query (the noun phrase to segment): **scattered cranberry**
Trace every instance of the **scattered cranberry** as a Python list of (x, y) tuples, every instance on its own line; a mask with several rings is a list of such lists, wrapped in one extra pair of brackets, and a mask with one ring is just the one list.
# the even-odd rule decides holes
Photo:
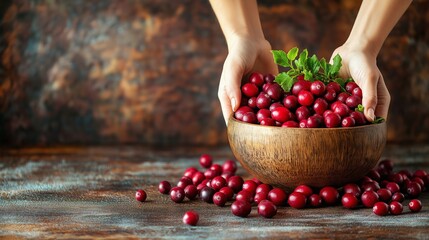
[(393, 194), (391, 199), (392, 201), (403, 202), (405, 198), (404, 194), (401, 193), (401, 192), (397, 192)]
[(231, 188), (235, 193), (237, 193), (242, 190), (242, 186), (244, 182), (243, 178), (239, 176), (233, 176), (228, 179), (228, 181), (227, 186)]
[(212, 179), (210, 185), (211, 183), (211, 187), (216, 191), (218, 191), (222, 188), (225, 187), (227, 183), (225, 179), (221, 176), (217, 176)]
[(379, 183), (374, 181), (373, 182), (369, 182), (363, 183), (361, 187), (362, 189), (362, 191), (378, 191), (380, 188)]
[(184, 177), (192, 178), (195, 173), (199, 171), (194, 167), (190, 167), (186, 169), (184, 173)]
[(200, 192), (200, 197), (204, 202), (211, 203), (213, 202), (213, 195), (215, 194), (215, 190), (213, 188), (209, 187), (204, 187)]
[(399, 185), (401, 185), (403, 183), (404, 179), (402, 174), (400, 173), (396, 173), (391, 175), (388, 177), (388, 181), (389, 180), (398, 184)]
[(192, 180), (193, 184), (196, 185), (200, 184), (202, 181), (206, 179), (205, 175), (201, 172), (197, 171), (199, 172), (197, 172), (193, 175)]
[(393, 194), (400, 191), (400, 187), (397, 183), (393, 182), (390, 182), (384, 187), (391, 191), (392, 195)]
[(346, 184), (343, 188), (344, 193), (351, 193), (355, 195), (356, 197), (360, 197), (361, 193), (361, 189), (360, 188), (357, 184), (351, 183), (350, 184)]
[(306, 200), (307, 202), (306, 196), (301, 193), (297, 192), (293, 192), (289, 195), (288, 200), (289, 207), (290, 206), (294, 208), (299, 209), (306, 207)]
[(171, 188), (171, 184), (167, 181), (161, 181), (159, 184), (158, 189), (160, 193), (165, 194), (169, 194)]
[(254, 198), (254, 202), (257, 204), (259, 204), (262, 200), (266, 200), (268, 196), (268, 192), (259, 192), (255, 194)]
[(410, 210), (413, 212), (418, 212), (422, 209), (422, 205), (420, 200), (416, 199), (412, 199), (409, 203), (408, 205)]
[(393, 164), (392, 160), (386, 159), (381, 161), (378, 164), (379, 167), (383, 169), (385, 169), (391, 172), (393, 169)]
[(224, 193), (227, 199), (227, 201), (232, 199), (234, 194), (233, 190), (229, 187), (224, 187), (222, 188), (218, 191)]
[(373, 191), (365, 191), (361, 196), (361, 200), (363, 205), (368, 208), (373, 207), (375, 203), (379, 201), (379, 197), (377, 193)]
[(235, 215), (241, 217), (246, 217), (250, 214), (251, 210), (251, 205), (249, 202), (238, 200), (237, 200), (233, 202), (231, 206), (231, 212)]
[(285, 191), (283, 189), (279, 188), (273, 188), (268, 194), (268, 198), (266, 198), (272, 202), (277, 206), (282, 206), (286, 204), (287, 199), (287, 195)]
[(421, 192), (421, 190), (422, 190), (420, 185), (416, 182), (410, 182), (406, 187), (407, 193), (410, 197), (415, 198), (419, 196)]
[(193, 211), (188, 211), (184, 214), (183, 219), (183, 223), (188, 225), (195, 226), (196, 226), (199, 220), (199, 214), (197, 212)]
[(423, 180), (421, 179), (423, 178), (418, 177), (414, 177), (410, 180), (413, 182), (414, 182), (418, 183), (421, 187), (421, 191), (422, 190), (425, 188), (425, 184)]
[(198, 194), (198, 191), (196, 186), (191, 184), (191, 185), (186, 186), (184, 190), (185, 194), (186, 197), (190, 200), (191, 200), (195, 199)]
[(190, 177), (182, 177), (177, 184), (177, 186), (183, 188), (183, 190), (186, 186), (194, 184), (193, 183), (192, 179), (188, 178)]
[(313, 194), (313, 191), (309, 186), (305, 185), (300, 185), (296, 187), (293, 192), (298, 192), (303, 194), (304, 196), (309, 197)]
[(412, 176), (414, 177), (418, 177), (422, 179), (426, 177), (424, 176), (428, 176), (428, 173), (424, 170), (418, 169), (420, 170), (416, 170)]
[(233, 160), (228, 160), (224, 162), (222, 166), (223, 173), (230, 173), (235, 174), (236, 170), (237, 170), (237, 166), (235, 161)]
[(213, 196), (213, 200), (212, 200), (214, 204), (221, 207), (225, 206), (225, 204), (227, 201), (227, 197), (224, 193), (220, 192), (216, 192)]
[(262, 200), (258, 205), (258, 214), (266, 218), (271, 218), (276, 215), (277, 211), (277, 207), (271, 202), (267, 200)]
[(379, 197), (379, 200), (384, 202), (388, 202), (392, 199), (392, 195), (391, 191), (385, 188), (380, 188), (382, 189), (377, 190), (377, 193)]
[(199, 161), (200, 165), (204, 168), (210, 168), (212, 164), (213, 160), (211, 156), (207, 154), (203, 154), (200, 158)]
[(389, 210), (392, 215), (398, 215), (402, 213), (403, 211), (403, 206), (400, 202), (394, 201), (392, 201), (389, 205)]
[(248, 191), (244, 190), (242, 190), (236, 194), (236, 200), (240, 200), (245, 201), (251, 203), (253, 202), (254, 198), (253, 194)]
[(144, 202), (146, 200), (147, 196), (146, 192), (144, 190), (140, 189), (138, 189), (135, 194), (135, 197), (137, 201)]
[(313, 195), (309, 196), (308, 201), (308, 205), (312, 207), (320, 207), (322, 204), (322, 198), (317, 194), (311, 194)]
[(330, 186), (326, 186), (320, 190), (319, 194), (324, 202), (328, 205), (334, 205), (338, 202), (339, 198), (339, 193), (336, 188)]
[(358, 206), (359, 202), (359, 201), (355, 194), (351, 193), (347, 193), (342, 196), (342, 204), (345, 208), (352, 209), (356, 208)]
[(185, 193), (183, 188), (179, 187), (173, 187), (170, 192), (170, 196), (171, 200), (177, 203), (179, 203), (183, 201), (185, 197)]
[(384, 202), (376, 202), (373, 206), (373, 211), (376, 215), (380, 216), (384, 216), (388, 214), (389, 208), (389, 206)]
[(267, 194), (268, 194), (268, 193), (272, 188), (272, 186), (268, 184), (262, 184), (258, 185), (255, 191), (255, 193), (258, 193), (263, 192)]
[(242, 186), (242, 189), (247, 191), (251, 193), (253, 195), (255, 194), (256, 190), (257, 186), (258, 187), (256, 183), (252, 180), (248, 180), (244, 181), (244, 182)]

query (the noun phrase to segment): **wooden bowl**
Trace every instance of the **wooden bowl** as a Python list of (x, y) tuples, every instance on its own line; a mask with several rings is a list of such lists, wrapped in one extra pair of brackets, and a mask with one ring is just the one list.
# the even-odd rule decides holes
[(376, 166), (382, 154), (386, 141), (386, 123), (374, 124), (349, 128), (314, 128), (310, 129), (274, 127), (245, 123), (230, 117), (227, 130), (229, 143), (233, 153), (237, 159), (248, 172), (262, 181), (262, 182), (289, 189), (301, 184), (305, 184), (313, 187), (334, 186), (340, 186), (347, 183), (357, 181)]

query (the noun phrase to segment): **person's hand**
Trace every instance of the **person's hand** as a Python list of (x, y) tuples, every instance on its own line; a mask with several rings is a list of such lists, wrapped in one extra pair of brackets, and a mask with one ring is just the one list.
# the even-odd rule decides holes
[(354, 80), (362, 90), (362, 104), (364, 107), (364, 114), (368, 121), (374, 121), (375, 117), (382, 117), (387, 119), (388, 112), (390, 101), (390, 95), (386, 86), (382, 75), (376, 64), (376, 56), (368, 51), (360, 49), (354, 49), (346, 45), (343, 45), (336, 49), (332, 55), (331, 60), (338, 53), (342, 59), (342, 66), (340, 70), (340, 76), (344, 78), (352, 77)]
[(274, 62), (271, 52), (271, 46), (267, 40), (256, 40), (248, 38), (236, 37), (228, 44), (229, 52), (227, 57), (224, 63), (218, 90), (218, 96), (221, 106), (223, 115), (226, 123), (228, 123), (228, 119), (233, 112), (236, 111), (240, 104), (241, 100), (241, 80), (247, 75), (252, 72), (259, 72), (263, 74), (267, 74), (270, 73), (275, 75), (279, 72), (277, 66)]

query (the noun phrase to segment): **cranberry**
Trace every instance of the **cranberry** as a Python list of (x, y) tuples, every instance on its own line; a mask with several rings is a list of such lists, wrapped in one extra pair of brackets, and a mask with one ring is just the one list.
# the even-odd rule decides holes
[(192, 180), (193, 184), (196, 185), (200, 184), (205, 178), (205, 175), (201, 172), (197, 172), (193, 175)]
[(325, 93), (324, 98), (327, 100), (325, 101), (332, 102), (336, 99), (337, 95), (336, 91), (334, 89), (330, 88), (328, 88)]
[(414, 198), (419, 196), (421, 192), (421, 190), (422, 190), (420, 185), (416, 182), (410, 182), (406, 187), (407, 193), (409, 196)]
[(195, 173), (199, 171), (194, 167), (190, 167), (186, 169), (184, 173), (184, 177), (192, 178)]
[(363, 183), (361, 187), (362, 189), (362, 191), (375, 191), (375, 192), (379, 190), (380, 188), (379, 183), (374, 181), (375, 182), (369, 182)]
[(392, 192), (392, 194), (393, 194), (400, 191), (400, 187), (397, 183), (393, 182), (389, 182), (385, 187), (386, 188)]
[(248, 203), (252, 203), (254, 201), (254, 197), (253, 194), (248, 191), (244, 190), (242, 190), (236, 194), (236, 200), (240, 200), (250, 202)]
[(264, 77), (264, 81), (268, 83), (273, 83), (275, 79), (275, 76), (271, 74), (266, 74)]
[(392, 171), (393, 169), (393, 164), (392, 160), (386, 159), (384, 160), (383, 160), (378, 163), (378, 167), (382, 168), (383, 169), (387, 169), (388, 171)]
[(261, 184), (257, 186), (255, 190), (255, 193), (258, 193), (263, 192), (267, 194), (268, 194), (268, 193), (272, 188), (272, 186), (268, 184)]
[(268, 94), (264, 93), (262, 93), (258, 95), (257, 99), (256, 104), (259, 109), (264, 109), (268, 108), (271, 104), (271, 100)]
[(275, 102), (271, 104), (269, 108), (269, 109), (271, 112), (275, 110), (275, 108), (280, 107), (285, 107), (279, 102)]
[(267, 126), (276, 126), (276, 121), (270, 118), (265, 118), (260, 121), (260, 125)]
[(243, 122), (250, 123), (257, 123), (256, 115), (252, 112), (248, 112), (244, 114), (242, 120)]
[(361, 195), (361, 199), (362, 203), (364, 206), (369, 208), (374, 206), (375, 203), (379, 201), (379, 197), (377, 193), (373, 191), (366, 191)]
[(204, 168), (210, 168), (212, 164), (213, 160), (212, 156), (207, 154), (203, 154), (203, 156), (202, 154), (199, 160), (200, 165)]
[(310, 84), (310, 89), (311, 93), (315, 95), (316, 96), (321, 96), (325, 93), (326, 87), (324, 83), (318, 80), (315, 81)]
[(346, 103), (346, 99), (350, 96), (351, 96), (349, 93), (345, 92), (340, 92), (342, 93), (338, 94), (337, 99), (337, 101), (339, 101), (343, 103)]
[(222, 176), (227, 182), (229, 178), (235, 175), (235, 173), (229, 172), (223, 172), (221, 176)]
[(378, 171), (376, 170), (372, 170), (368, 172), (367, 175), (367, 176), (376, 181), (377, 181), (377, 182), (381, 180), (381, 177)]
[(138, 189), (135, 194), (135, 197), (137, 201), (144, 202), (146, 200), (147, 196), (146, 192), (144, 190), (140, 189)]
[(339, 199), (339, 193), (336, 188), (329, 186), (325, 186), (327, 187), (323, 187), (320, 191), (319, 194), (324, 202), (329, 205), (335, 205)]
[(354, 82), (348, 82), (345, 87), (345, 89), (348, 93), (352, 93), (353, 89), (359, 86)]
[(366, 123), (366, 119), (363, 113), (358, 111), (354, 111), (350, 113), (350, 117), (352, 117), (354, 119), (357, 126), (364, 125)]
[(379, 197), (379, 200), (385, 202), (389, 202), (391, 200), (392, 196), (392, 195), (391, 191), (385, 188), (380, 188), (382, 189), (377, 190), (377, 193)]
[(222, 172), (225, 173), (225, 172), (234, 173), (236, 172), (237, 168), (236, 162), (233, 160), (226, 160), (222, 165)]
[(312, 207), (320, 207), (322, 205), (322, 201), (321, 197), (317, 194), (311, 194), (313, 195), (309, 196), (308, 201), (308, 205)]
[(394, 201), (392, 201), (389, 205), (389, 209), (391, 214), (394, 215), (398, 215), (402, 213), (403, 211), (403, 206), (400, 202)]
[(345, 103), (348, 107), (353, 109), (357, 107), (358, 105), (362, 103), (362, 99), (355, 95), (352, 95), (347, 98)]
[(213, 188), (209, 187), (208, 188), (207, 186), (202, 189), (201, 189), (200, 193), (200, 197), (204, 202), (211, 203), (213, 202), (213, 195), (215, 194), (215, 190)]
[(341, 92), (341, 88), (340, 84), (339, 84), (336, 82), (331, 82), (327, 84), (327, 89), (333, 89), (337, 94)]
[(193, 184), (192, 178), (191, 180), (189, 177), (182, 177), (177, 184), (177, 186), (183, 188), (183, 189), (187, 186)]
[(335, 113), (330, 113), (329, 115), (328, 113), (324, 119), (324, 122), (326, 126), (326, 127), (331, 128), (339, 127), (341, 124), (341, 116), (339, 114)]
[(257, 108), (256, 101), (257, 98), (256, 97), (252, 97), (248, 99), (247, 106), (254, 109)]
[(171, 188), (171, 184), (167, 181), (161, 181), (159, 184), (158, 189), (160, 193), (165, 194), (169, 194)]
[(222, 188), (218, 191), (224, 193), (227, 199), (227, 200), (231, 200), (232, 199), (234, 194), (233, 190), (229, 187), (224, 187)]
[(183, 201), (185, 197), (185, 193), (183, 188), (177, 187), (173, 187), (170, 192), (170, 196), (171, 200), (177, 203), (179, 203)]
[(421, 187), (422, 191), (425, 187), (425, 184), (423, 180), (419, 177), (414, 177), (410, 180), (413, 182), (414, 182), (418, 183)]
[(291, 91), (293, 95), (298, 96), (298, 95), (301, 90), (305, 90), (310, 91), (310, 84), (312, 84), (308, 81), (302, 80), (298, 80), (292, 87), (292, 91)]
[(241, 217), (246, 217), (250, 214), (251, 210), (251, 205), (249, 202), (238, 200), (237, 200), (233, 202), (231, 206), (231, 212), (235, 215)]
[(227, 201), (227, 197), (224, 193), (220, 192), (216, 192), (213, 196), (213, 199), (212, 200), (214, 204), (220, 207), (226, 206), (225, 205)]
[(246, 83), (241, 87), (242, 93), (246, 96), (250, 98), (250, 97), (257, 96), (259, 92), (258, 86), (252, 83)]
[(290, 114), (289, 116), (290, 111), (287, 108), (283, 107), (277, 107), (271, 112), (271, 116), (274, 120), (282, 123), (288, 121)]
[(205, 178), (209, 179), (213, 179), (215, 177), (220, 175), (220, 173), (216, 171), (211, 169), (207, 169), (204, 173)]
[(298, 192), (302, 194), (307, 197), (310, 197), (313, 193), (313, 191), (309, 186), (305, 185), (300, 185), (296, 187), (293, 192)]
[(222, 188), (226, 186), (226, 181), (223, 177), (219, 176), (214, 177), (211, 181), (211, 186), (215, 191), (219, 191)]
[(193, 211), (188, 211), (184, 214), (183, 219), (183, 223), (188, 225), (195, 226), (196, 226), (199, 220), (199, 214), (197, 212)]
[(352, 94), (353, 95), (357, 96), (361, 98), (362, 98), (362, 92), (361, 88), (357, 87), (358, 88), (353, 89)]
[(287, 200), (287, 194), (283, 189), (279, 188), (273, 188), (268, 194), (268, 198), (266, 198), (272, 202), (277, 206), (281, 206), (285, 205), (285, 204)]
[(290, 110), (294, 110), (299, 106), (298, 103), (298, 98), (294, 95), (290, 95), (286, 96), (283, 100), (283, 105)]
[(304, 119), (300, 121), (299, 124), (299, 128), (307, 128), (307, 121), (308, 120)]
[(318, 114), (323, 115), (323, 114), (328, 108), (328, 103), (325, 99), (321, 98), (317, 98), (314, 102), (313, 106), (313, 110)]
[(282, 124), (282, 127), (293, 128), (298, 128), (299, 126), (299, 124), (295, 121), (289, 120), (291, 121), (287, 121)]
[(387, 215), (389, 210), (389, 206), (386, 203), (382, 202), (378, 202), (373, 205), (373, 211), (376, 215), (383, 216)]
[(263, 83), (262, 89), (264, 93), (266, 93), (268, 89), (273, 83), (265, 83), (264, 85)]
[[(252, 108), (251, 108), (247, 106), (241, 106), (234, 114), (235, 118), (241, 121), (243, 120), (244, 113), (245, 114), (249, 112), (253, 112)], [(206, 167), (202, 166), (205, 168), (209, 168), (211, 165), (210, 163), (210, 166)], [(201, 165), (201, 162), (200, 163)]]
[(267, 218), (271, 218), (276, 215), (277, 211), (277, 207), (271, 202), (267, 200), (262, 200), (258, 205), (258, 214), (263, 217)]
[(349, 113), (349, 107), (345, 104), (339, 101), (337, 101), (333, 103), (332, 102), (331, 109), (334, 113), (336, 113), (342, 117), (344, 117), (348, 115)]
[(345, 117), (341, 122), (342, 127), (354, 127), (355, 125), (355, 119), (351, 117)]
[(426, 177), (424, 176), (428, 176), (428, 173), (424, 170), (418, 169), (420, 170), (416, 170), (413, 174), (412, 177), (418, 177), (422, 179)]
[(322, 114), (323, 118), (326, 118), (327, 115), (333, 113), (333, 111), (328, 109), (329, 110), (327, 110)]
[(306, 123), (306, 127), (311, 128), (317, 128), (321, 126), (323, 120), (321, 120), (321, 118), (317, 115), (313, 115), (308, 118)]
[(343, 188), (344, 193), (350, 193), (356, 196), (356, 197), (360, 197), (361, 193), (361, 189), (360, 188), (357, 184), (351, 183), (350, 184), (346, 184)]
[(306, 200), (306, 196), (301, 193), (297, 192), (293, 192), (289, 195), (288, 200), (288, 204), (292, 207), (298, 209), (304, 208), (306, 204), (307, 198)]
[(311, 114), (309, 109), (305, 106), (300, 106), (302, 107), (298, 107), (295, 112), (296, 117), (298, 121), (300, 121), (308, 118), (310, 115)]
[(242, 188), (242, 186), (244, 182), (243, 178), (239, 176), (234, 176), (230, 177), (227, 184), (235, 193), (239, 192)]
[(396, 183), (399, 185), (401, 185), (403, 183), (404, 179), (402, 174), (400, 173), (397, 173), (393, 174), (389, 176), (388, 175), (388, 180)]
[(249, 82), (254, 84), (259, 87), (261, 87), (264, 83), (265, 82), (264, 79), (265, 77), (260, 73), (255, 72), (251, 74), (249, 78)]
[(301, 90), (298, 95), (298, 101), (301, 105), (305, 106), (309, 106), (313, 104), (314, 100), (314, 97), (312, 93), (306, 90)]
[(261, 122), (261, 120), (267, 118), (271, 118), (271, 111), (270, 111), (267, 109), (260, 109), (257, 113), (256, 115), (258, 122)]
[(262, 200), (266, 200), (268, 196), (268, 192), (259, 192), (255, 194), (254, 198), (254, 202), (257, 204), (259, 204)]
[(252, 180), (245, 180), (243, 184), (242, 189), (247, 191), (251, 193), (251, 194), (255, 194), (256, 190), (256, 188), (259, 186)]
[(271, 86), (270, 85), (266, 91), (266, 92), (270, 98), (276, 101), (280, 99), (283, 96), (284, 92), (280, 85), (276, 83), (273, 83)]
[(404, 194), (401, 193), (401, 192), (397, 192), (393, 194), (391, 199), (392, 201), (403, 202), (405, 198)]
[(359, 201), (355, 194), (351, 193), (347, 193), (342, 196), (342, 204), (345, 208), (352, 209), (356, 208), (358, 206), (359, 202)]
[(409, 203), (408, 205), (410, 210), (413, 212), (418, 212), (422, 209), (422, 205), (420, 200), (416, 199), (412, 199)]
[(196, 186), (191, 184), (191, 185), (186, 186), (184, 190), (185, 196), (190, 200), (191, 200), (195, 199), (198, 194), (198, 191)]

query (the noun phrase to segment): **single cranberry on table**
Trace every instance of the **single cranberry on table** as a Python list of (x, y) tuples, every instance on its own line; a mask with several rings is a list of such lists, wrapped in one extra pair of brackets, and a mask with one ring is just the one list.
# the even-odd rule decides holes
[(208, 179), (213, 179), (215, 177), (220, 175), (221, 173), (211, 169), (207, 169), (204, 173), (205, 178)]
[(198, 190), (196, 186), (191, 184), (191, 185), (186, 186), (184, 190), (185, 194), (186, 197), (190, 200), (191, 200), (195, 199), (198, 194)]
[(400, 173), (395, 173), (393, 174), (388, 176), (388, 180), (396, 183), (399, 185), (400, 185), (404, 182), (404, 178), (402, 174)]
[[(203, 156), (202, 154), (199, 160), (200, 165), (204, 168), (210, 168), (213, 162), (213, 159), (211, 155), (207, 154), (203, 154)], [(251, 110), (250, 107), (249, 109)]]
[(222, 171), (223, 173), (227, 172), (235, 174), (235, 173), (237, 169), (237, 165), (235, 161), (233, 160), (226, 160), (222, 165)]
[(311, 207), (320, 207), (322, 204), (322, 197), (321, 199), (320, 195), (316, 194), (311, 194), (313, 195), (309, 196), (308, 201), (308, 205)]
[(397, 183), (393, 182), (389, 182), (385, 187), (386, 188), (392, 192), (392, 194), (393, 194), (400, 191), (400, 187)]
[(145, 202), (145, 201), (147, 197), (147, 195), (145, 191), (141, 189), (138, 189), (135, 194), (135, 196), (136, 200), (141, 202)]
[(407, 184), (406, 189), (407, 193), (410, 197), (414, 198), (418, 197), (421, 193), (422, 190), (420, 184), (419, 184), (416, 182), (409, 182), (411, 183)]
[(170, 196), (171, 200), (175, 202), (175, 203), (179, 203), (183, 201), (185, 197), (185, 193), (183, 188), (179, 187), (173, 187), (170, 192)]
[(221, 207), (225, 206), (225, 204), (227, 201), (227, 197), (224, 193), (220, 192), (216, 192), (213, 196), (213, 200), (212, 200), (214, 204)]
[(183, 189), (187, 186), (193, 184), (193, 182), (191, 178), (187, 177), (182, 177), (177, 184), (177, 186), (183, 188)]
[(268, 197), (267, 199), (274, 203), (277, 206), (283, 206), (286, 204), (288, 197), (287, 199), (287, 194), (283, 189), (279, 188), (274, 188), (268, 193)]
[(272, 186), (268, 184), (261, 184), (257, 186), (255, 192), (255, 193), (264, 192), (267, 194), (268, 194), (268, 193), (272, 188)]
[(222, 188), (226, 186), (227, 184), (226, 180), (221, 176), (217, 176), (215, 177), (211, 180), (211, 184), (210, 182), (212, 188), (216, 191), (218, 191)]
[(379, 197), (377, 193), (373, 191), (365, 191), (361, 196), (361, 201), (362, 203), (365, 207), (369, 208), (373, 207), (375, 203), (379, 202)]
[(213, 188), (209, 187), (203, 187), (205, 188), (201, 189), (200, 194), (200, 198), (205, 202), (209, 203), (213, 203), (213, 197), (215, 193), (215, 190)]
[(231, 188), (235, 193), (237, 193), (242, 190), (242, 186), (244, 182), (243, 178), (240, 176), (233, 176), (229, 178), (227, 182), (227, 186)]
[(422, 192), (423, 191), (425, 187), (425, 184), (423, 180), (421, 179), (423, 178), (418, 177), (414, 177), (410, 180), (413, 182), (414, 182), (418, 183), (421, 187)]
[(384, 202), (376, 202), (373, 206), (373, 213), (374, 213), (379, 216), (384, 216), (388, 214), (389, 210), (389, 206)]
[(205, 177), (204, 173), (200, 172), (196, 172), (192, 178), (192, 181), (194, 185), (198, 185), (199, 184), (204, 180), (207, 178)]
[(253, 201), (257, 204), (258, 204), (263, 200), (267, 200), (268, 196), (268, 192), (259, 192), (255, 194), (254, 197)]
[(403, 211), (403, 205), (399, 202), (395, 201), (391, 201), (393, 202), (390, 202), (389, 206), (389, 210), (392, 215), (398, 215), (402, 213)]
[(199, 171), (194, 167), (190, 167), (186, 169), (183, 176), (185, 177), (192, 178), (195, 173)]
[(418, 177), (422, 179), (424, 179), (426, 175), (427, 177), (428, 175), (428, 174), (425, 170), (419, 169), (420, 170), (416, 170), (413, 174), (412, 177)]
[(360, 197), (361, 193), (361, 188), (356, 184), (354, 183), (350, 183), (343, 186), (343, 192), (346, 193), (351, 193), (355, 195), (356, 197)]
[(197, 212), (193, 211), (187, 211), (184, 215), (182, 221), (183, 219), (183, 223), (188, 225), (195, 226), (196, 226), (199, 220), (199, 214)]
[(288, 202), (289, 206), (290, 206), (297, 209), (301, 209), (305, 207), (307, 202), (307, 199), (305, 195), (299, 192), (293, 192), (289, 195), (288, 200)]
[(328, 205), (335, 205), (338, 201), (340, 196), (338, 190), (335, 188), (331, 186), (325, 186), (327, 187), (323, 187), (320, 191), (319, 194), (324, 202)]
[(306, 185), (300, 185), (294, 188), (293, 192), (298, 192), (302, 194), (307, 197), (310, 197), (313, 193), (313, 192), (312, 188)]
[(385, 169), (391, 172), (393, 169), (393, 161), (389, 159), (385, 159), (383, 160), (378, 163), (378, 167), (383, 168), (381, 169)]
[(413, 212), (419, 212), (422, 208), (422, 204), (420, 200), (416, 199), (412, 199), (409, 203), (408, 205), (409, 209)]
[(262, 200), (258, 205), (258, 214), (263, 217), (266, 218), (271, 218), (275, 216), (277, 212), (277, 207), (271, 202), (267, 200)]
[(159, 184), (158, 189), (160, 193), (165, 194), (169, 194), (169, 193), (171, 189), (171, 184), (167, 181), (161, 181)]
[(254, 201), (254, 195), (248, 191), (244, 190), (241, 190), (241, 191), (237, 193), (235, 198), (236, 200), (240, 200), (245, 201), (251, 203)]
[(222, 188), (218, 191), (224, 193), (227, 199), (227, 201), (231, 200), (232, 199), (234, 194), (233, 190), (229, 187), (226, 187), (228, 186)]
[(380, 188), (382, 189), (377, 190), (377, 193), (379, 197), (379, 200), (384, 202), (388, 202), (392, 199), (392, 195), (391, 191), (385, 188)]
[(251, 212), (251, 204), (248, 202), (240, 200), (237, 200), (233, 202), (231, 206), (231, 212), (236, 216), (243, 217), (247, 217)]
[(391, 199), (392, 201), (403, 202), (405, 198), (404, 194), (401, 193), (401, 192), (397, 192), (393, 194)]
[(356, 208), (359, 204), (359, 200), (358, 199), (354, 193), (345, 193), (342, 197), (342, 204), (345, 208), (352, 209)]
[(242, 189), (247, 191), (254, 195), (256, 192), (256, 188), (259, 186), (252, 180), (245, 180), (243, 184)]

